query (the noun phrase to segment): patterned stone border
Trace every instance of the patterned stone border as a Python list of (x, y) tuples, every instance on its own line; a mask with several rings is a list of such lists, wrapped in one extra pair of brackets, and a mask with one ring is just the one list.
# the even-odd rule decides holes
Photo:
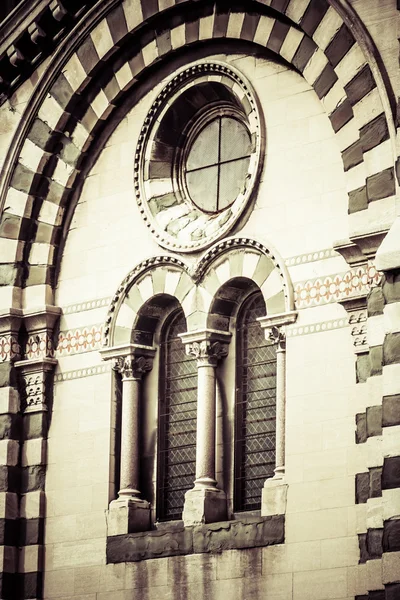
[(104, 363), (93, 367), (90, 367), (68, 371), (56, 373), (54, 377), (54, 382), (57, 383), (94, 376), (106, 373), (111, 371), (111, 363)]
[(328, 249), (323, 250), (315, 251), (295, 256), (285, 259), (286, 266), (290, 267), (307, 264), (324, 260), (331, 258), (335, 258), (341, 256), (333, 249)]

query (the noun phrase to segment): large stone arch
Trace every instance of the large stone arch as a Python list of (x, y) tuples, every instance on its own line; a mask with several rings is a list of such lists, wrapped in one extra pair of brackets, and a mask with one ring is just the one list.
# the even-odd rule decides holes
[[(87, 170), (87, 157), (99, 143), (104, 126), (116, 112), (128, 93), (146, 71), (183, 47), (220, 38), (246, 41), (268, 49), (294, 66), (312, 86), (323, 103), (339, 140), (349, 195), (349, 212), (363, 213), (370, 201), (395, 196), (394, 155), (390, 137), (393, 127), (388, 118), (387, 102), (382, 103), (382, 82), (375, 79), (376, 64), (371, 62), (341, 16), (344, 3), (333, 1), (329, 4), (323, 0), (273, 0), (266, 2), (252, 2), (250, 11), (241, 2), (232, 2), (229, 7), (218, 1), (181, 2), (177, 5), (171, 1), (123, 0), (90, 22), (88, 29), (76, 44), (59, 50), (27, 108), (5, 163), (6, 170), (0, 200), (4, 209), (0, 230), (3, 237), (13, 240), (14, 258), (6, 277), (10, 307), (53, 303), (54, 269), (60, 240), (67, 234), (69, 207), (74, 191), (79, 190)], [(24, 299), (20, 290), (27, 287)]]

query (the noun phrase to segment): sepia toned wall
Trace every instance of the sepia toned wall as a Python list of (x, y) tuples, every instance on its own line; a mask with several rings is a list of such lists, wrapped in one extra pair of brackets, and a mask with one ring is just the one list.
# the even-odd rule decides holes
[[(355, 600), (396, 600), (400, 595), (400, 520), (399, 303), (400, 251), (397, 244), (398, 184), (395, 175), (397, 122), (387, 117), (400, 88), (398, 74), (397, 9), (393, 1), (353, 0), (344, 22), (365, 33), (334, 67), (353, 102), (354, 118), (336, 131), (334, 114), (340, 98), (339, 84), (320, 100), (313, 75), (322, 70), (319, 53), (301, 69), (288, 63), (275, 49), (285, 39), (271, 40), (267, 52), (237, 43), (243, 30), (236, 13), (228, 14), (229, 39), (217, 44), (204, 33), (211, 29), (210, 13), (205, 10), (199, 28), (206, 40), (199, 48), (180, 40), (189, 30), (180, 24), (170, 27), (169, 34), (176, 51), (166, 60), (160, 55), (136, 89), (134, 99), (119, 111), (118, 94), (88, 93), (88, 111), (72, 134), (64, 130), (65, 92), (45, 96), (40, 114), (46, 124), (72, 141), (88, 157), (82, 183), (71, 184), (68, 160), (48, 179), (73, 191), (76, 207), (45, 195), (35, 181), (51, 172), (51, 157), (62, 163), (63, 151), (29, 135), (18, 150), (5, 202), (1, 233), (0, 335), (9, 336), (3, 345), (0, 385), (1, 465), (6, 475), (0, 491), (2, 521), (40, 522), (43, 533), (2, 538), (3, 599), (30, 598), (85, 600), (176, 599)], [(222, 62), (237, 69), (252, 86), (265, 122), (266, 143), (263, 167), (249, 208), (228, 235), (254, 240), (276, 251), (293, 284), (296, 322), (286, 327), (286, 501), (284, 541), (269, 545), (209, 551), (156, 558), (107, 564), (107, 511), (116, 494), (118, 377), (100, 353), (111, 303), (127, 274), (143, 260), (174, 254), (162, 248), (142, 218), (135, 196), (133, 164), (141, 128), (156, 98), (176, 70), (203, 59)], [(48, 329), (54, 339), (54, 384), (48, 396), (48, 427), (23, 426), (20, 407), (21, 375), (32, 355), (4, 350), (13, 336), (24, 345), (19, 322), (54, 305), (62, 310)], [(232, 475), (226, 465), (232, 463), (235, 390), (235, 349), (232, 344), (227, 358), (218, 369), (220, 392), (226, 399), (226, 413), (218, 403), (217, 418), (227, 437), (217, 439), (217, 480), (226, 483), (229, 519), (220, 529), (229, 531), (234, 521)], [(49, 70), (50, 56), (0, 107), (0, 163), (8, 168), (10, 152), (41, 76)], [(144, 377), (143, 451), (154, 501), (160, 358), (156, 351), (152, 371)], [(85, 68), (68, 55), (62, 72), (71, 89), (81, 98), (96, 78), (96, 66), (85, 81), (88, 56), (80, 55)], [(300, 29), (307, 4), (320, 17), (315, 2), (292, 0), (288, 2), (260, 2)], [(101, 23), (91, 36), (100, 62), (109, 60), (119, 27), (110, 19), (110, 30)], [(340, 2), (332, 1), (323, 27), (311, 36), (326, 50), (330, 30), (339, 30)], [(366, 60), (378, 85), (365, 95), (364, 83), (347, 88)], [(136, 9), (152, 23), (153, 9), (125, 0), (121, 5), (129, 25), (137, 22)], [(114, 77), (120, 95), (129, 93), (122, 58)], [(206, 250), (179, 256), (193, 272)], [(29, 482), (18, 487), (11, 482), (10, 469), (26, 471)], [(362, 165), (348, 150), (363, 132)], [(24, 238), (25, 219), (40, 232)], [(170, 9), (176, 3), (160, 0), (154, 12)], [(90, 119), (107, 123), (100, 137)], [(146, 60), (155, 50), (141, 42)], [(393, 95), (383, 93), (382, 81), (389, 82)], [(385, 130), (375, 118), (386, 115)], [(52, 277), (44, 274), (49, 265), (55, 267)], [(252, 279), (253, 272), (243, 269), (243, 276)], [(377, 48), (371, 53), (369, 33)], [(82, 168), (78, 160), (71, 172)]]

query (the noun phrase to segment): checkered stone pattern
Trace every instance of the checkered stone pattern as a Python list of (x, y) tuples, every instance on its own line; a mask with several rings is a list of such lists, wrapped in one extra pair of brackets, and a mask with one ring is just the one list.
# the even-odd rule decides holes
[[(19, 405), (19, 398), (17, 390), (13, 387), (0, 387), (0, 427), (2, 433), (0, 443), (0, 568), (2, 575), (0, 582), (0, 598), (8, 598), (17, 585), (18, 579), (18, 552), (17, 548), (19, 544), (19, 501), (18, 496), (20, 485), (19, 453), (20, 449), (19, 438), (20, 434)], [(2, 363), (0, 367), (4, 368), (8, 363)]]
[[(368, 445), (371, 451), (367, 452), (368, 460), (374, 460), (374, 464), (368, 464), (368, 472), (360, 473), (356, 475), (356, 503), (367, 503), (365, 533), (359, 534), (360, 550), (360, 562), (382, 560), (382, 580), (378, 582), (379, 588), (370, 590), (368, 594), (356, 598), (369, 600), (373, 598), (392, 599), (399, 597), (400, 591), (398, 575), (398, 554), (400, 550), (400, 524), (399, 513), (400, 491), (400, 297), (400, 270), (395, 270), (384, 274), (381, 285), (372, 289), (367, 299), (368, 319), (369, 372), (366, 384), (371, 386), (367, 394), (368, 404), (364, 413), (356, 414), (356, 442)], [(377, 378), (381, 379), (381, 385), (376, 385), (371, 381)], [(381, 515), (378, 519), (374, 515)]]
[[(358, 230), (368, 222), (370, 202), (392, 198), (395, 193), (394, 170), (389, 127), (381, 97), (386, 91), (379, 77), (375, 79), (370, 68), (377, 65), (374, 54), (367, 52), (368, 59), (337, 11), (325, 0), (288, 1), (270, 0), (253, 4), (251, 13), (244, 12), (237, 2), (221, 5), (196, 3), (176, 21), (167, 9), (173, 2), (138, 0), (124, 0), (103, 17), (90, 32), (82, 37), (78, 48), (48, 81), (33, 113), (28, 116), (32, 124), (15, 138), (6, 184), (5, 205), (0, 231), (4, 238), (17, 241), (15, 257), (4, 283), (9, 287), (8, 299), (17, 301), (24, 286), (25, 301), (40, 304), (51, 304), (55, 264), (67, 207), (78, 200), (71, 195), (90, 167), (85, 158), (97, 142), (99, 136), (132, 87), (152, 65), (176, 50), (197, 42), (222, 38), (251, 42), (267, 49), (291, 63), (313, 87), (325, 107), (337, 136), (342, 154), (349, 196), (350, 227)], [(29, 251), (29, 269), (13, 268), (26, 247)], [(187, 0), (178, 2), (183, 9)], [(31, 221), (35, 210), (35, 224)], [(146, 23), (151, 18), (151, 29)]]

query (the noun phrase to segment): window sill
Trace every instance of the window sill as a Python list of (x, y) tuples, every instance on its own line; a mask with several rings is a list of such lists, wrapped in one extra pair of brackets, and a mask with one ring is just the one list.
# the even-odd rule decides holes
[(241, 516), (234, 520), (188, 527), (184, 526), (183, 522), (163, 523), (158, 529), (146, 532), (112, 536), (107, 538), (107, 563), (135, 562), (152, 559), (203, 553), (219, 553), (225, 550), (242, 549), (267, 546), (284, 542), (284, 535), (285, 515), (277, 515), (264, 517), (258, 516)]

